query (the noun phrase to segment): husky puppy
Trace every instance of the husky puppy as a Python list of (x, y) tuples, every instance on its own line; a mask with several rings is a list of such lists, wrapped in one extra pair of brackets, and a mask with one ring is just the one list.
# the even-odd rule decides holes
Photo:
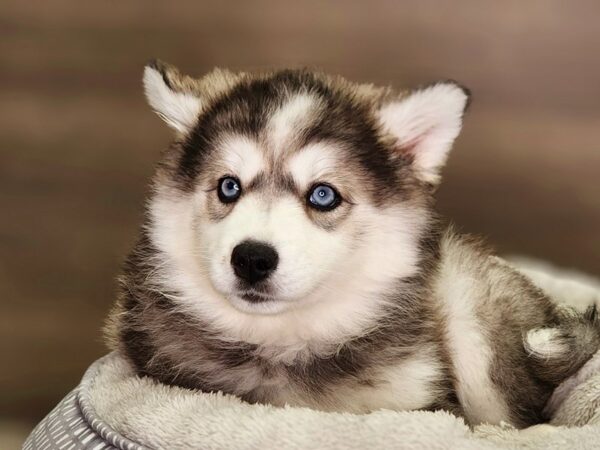
[(141, 235), (124, 268), (119, 299), (109, 321), (108, 333), (113, 345), (129, 359), (140, 375), (148, 375), (168, 384), (234, 394), (250, 402), (304, 406), (329, 411), (367, 412), (383, 408), (398, 410), (447, 410), (464, 417), (469, 424), (506, 422), (521, 427), (544, 421), (542, 410), (554, 387), (577, 369), (600, 347), (600, 326), (593, 308), (583, 315), (557, 308), (545, 294), (475, 239), (459, 235), (439, 219), (434, 209), (434, 192), (440, 180), (440, 170), (459, 131), (470, 92), (453, 82), (441, 82), (410, 92), (396, 92), (304, 70), (286, 70), (258, 75), (217, 70), (196, 80), (163, 63), (153, 62), (145, 67), (144, 86), (150, 106), (176, 131), (176, 138), (158, 165)]

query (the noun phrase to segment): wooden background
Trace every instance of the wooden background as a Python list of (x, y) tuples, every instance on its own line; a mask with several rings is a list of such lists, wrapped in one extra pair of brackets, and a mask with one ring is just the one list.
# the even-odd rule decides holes
[(3, 0), (0, 11), (0, 420), (32, 422), (39, 419), (77, 382), (88, 363), (105, 352), (99, 330), (112, 301), (118, 266), (132, 243), (140, 220), (146, 183), (159, 151), (169, 143), (170, 133), (144, 103), (140, 80), (144, 61), (158, 56), (197, 76), (215, 66), (246, 69), (280, 66), (314, 66), (358, 80), (412, 87), (441, 78), (453, 78), (473, 89), (475, 99), (446, 171), (439, 206), (465, 230), (484, 234), (502, 252), (527, 254), (598, 275), (600, 271), (600, 49), (600, 2), (522, 1), (317, 1), (174, 2), (62, 1), (32, 2)]

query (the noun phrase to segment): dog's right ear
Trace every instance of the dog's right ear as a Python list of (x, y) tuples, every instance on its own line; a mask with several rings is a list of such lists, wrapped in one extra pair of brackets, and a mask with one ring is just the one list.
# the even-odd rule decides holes
[(202, 102), (199, 96), (191, 89), (185, 87), (189, 84), (190, 78), (181, 74), (176, 68), (157, 60), (149, 62), (145, 67), (143, 78), (144, 90), (149, 104), (156, 113), (172, 128), (177, 132), (185, 135), (194, 127), (202, 108)]
[(453, 143), (460, 131), (464, 112), (468, 105), (470, 97), (469, 90), (451, 81), (447, 81), (434, 84), (383, 104), (376, 115), (385, 133), (389, 134), (395, 138), (395, 150), (408, 156), (412, 161), (417, 174), (421, 179), (433, 185), (439, 184), (440, 178), (440, 171), (446, 160)]

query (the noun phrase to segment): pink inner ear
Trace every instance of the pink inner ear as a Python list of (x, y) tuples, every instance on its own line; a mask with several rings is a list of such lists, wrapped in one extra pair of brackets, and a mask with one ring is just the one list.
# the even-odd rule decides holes
[(434, 128), (435, 127), (430, 127), (410, 139), (406, 140), (402, 142), (398, 142), (398, 150), (403, 153), (409, 153), (414, 155), (417, 151), (416, 149), (423, 141)]
[(378, 118), (385, 131), (397, 138), (396, 149), (400, 155), (410, 155), (414, 161), (414, 165), (423, 180), (430, 182), (439, 182), (439, 172), (445, 161), (454, 140), (460, 131), (462, 120), (462, 115), (468, 98), (466, 93), (459, 87), (451, 83), (440, 83), (429, 87), (416, 91), (405, 97), (400, 98), (396, 101), (381, 106)]

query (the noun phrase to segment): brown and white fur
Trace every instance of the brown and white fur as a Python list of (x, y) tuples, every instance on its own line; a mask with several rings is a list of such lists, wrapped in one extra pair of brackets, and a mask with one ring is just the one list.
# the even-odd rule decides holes
[[(533, 283), (491, 254), (480, 241), (457, 234), (435, 214), (433, 196), (442, 166), (459, 131), (470, 93), (453, 82), (441, 82), (410, 92), (400, 93), (304, 70), (288, 70), (262, 74), (233, 73), (217, 69), (198, 81), (156, 61), (145, 68), (144, 83), (150, 106), (176, 131), (176, 138), (158, 165), (140, 239), (127, 260), (121, 280), (121, 293), (107, 330), (113, 346), (122, 351), (140, 373), (169, 384), (233, 394), (251, 402), (307, 406), (321, 410), (363, 412), (381, 409), (446, 409), (464, 417), (469, 424), (507, 422), (520, 427), (543, 421), (542, 410), (554, 387), (581, 366), (600, 347), (600, 330), (594, 309), (583, 315), (557, 308)], [(239, 279), (231, 265), (233, 248), (246, 241), (264, 243), (277, 252), (278, 264), (266, 280), (251, 286)], [(335, 189), (341, 200), (332, 210), (316, 210), (308, 199), (312, 188), (322, 182)], [(238, 179), (242, 194), (231, 204), (220, 201), (219, 180), (226, 176)]]

